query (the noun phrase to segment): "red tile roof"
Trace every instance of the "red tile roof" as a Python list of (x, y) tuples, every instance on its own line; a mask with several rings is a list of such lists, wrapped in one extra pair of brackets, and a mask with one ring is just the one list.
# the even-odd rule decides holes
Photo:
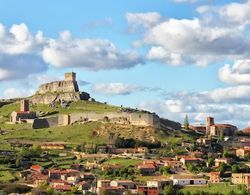
[(151, 164), (140, 164), (139, 166), (138, 164), (138, 169), (155, 169), (156, 168), (155, 165)]
[(29, 168), (35, 170), (42, 169), (43, 167), (39, 165), (33, 165)]
[(69, 185), (56, 185), (58, 186), (54, 186), (54, 189), (58, 190), (67, 191), (71, 191), (71, 187), (73, 186)]

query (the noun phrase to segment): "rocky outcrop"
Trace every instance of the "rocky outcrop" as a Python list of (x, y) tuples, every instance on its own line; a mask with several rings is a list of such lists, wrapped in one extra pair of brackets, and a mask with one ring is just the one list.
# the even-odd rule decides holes
[(67, 101), (71, 101), (75, 102), (81, 100), (88, 100), (90, 97), (88, 93), (82, 92), (70, 92), (62, 93), (64, 92), (56, 93), (58, 92), (52, 93), (49, 92), (45, 94), (37, 94), (29, 98), (30, 102), (34, 104), (49, 104), (57, 102)]

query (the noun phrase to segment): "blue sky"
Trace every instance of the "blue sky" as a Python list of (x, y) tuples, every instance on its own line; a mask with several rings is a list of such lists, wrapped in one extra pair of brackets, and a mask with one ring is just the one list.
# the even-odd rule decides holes
[(81, 85), (81, 90), (89, 92), (91, 96), (100, 101), (106, 101), (112, 104), (136, 107), (158, 113), (160, 116), (181, 122), (187, 113), (192, 123), (203, 123), (206, 116), (210, 115), (214, 116), (216, 121), (222, 123), (233, 123), (241, 128), (249, 126), (250, 122), (247, 116), (250, 110), (249, 104), (250, 82), (250, 62), (249, 57), (250, 41), (249, 37), (250, 9), (250, 1), (180, 0), (131, 0), (115, 1), (107, 0), (99, 1), (95, 0), (89, 1), (75, 0), (71, 1), (61, 0), (46, 0), (40, 1), (22, 0), (1, 1), (0, 12), (0, 98), (6, 98), (29, 95), (35, 92), (39, 84), (57, 79), (62, 79), (65, 71), (75, 71), (79, 81), (89, 82), (85, 85)]

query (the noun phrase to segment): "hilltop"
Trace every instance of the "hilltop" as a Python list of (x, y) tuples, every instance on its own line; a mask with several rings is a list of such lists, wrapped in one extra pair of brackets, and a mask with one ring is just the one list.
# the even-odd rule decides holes
[(169, 135), (169, 131), (180, 130), (181, 126), (179, 123), (169, 120), (161, 118), (157, 115), (146, 111), (109, 105), (108, 104), (95, 101), (88, 93), (79, 91), (75, 73), (65, 73), (65, 79), (62, 81), (55, 81), (41, 85), (33, 96), (25, 98), (21, 98), (1, 101), (0, 106), (0, 127), (2, 130), (1, 141), (3, 146), (9, 147), (10, 143), (15, 142), (34, 143), (51, 142), (55, 141), (60, 142), (65, 142), (69, 144), (78, 144), (83, 142), (90, 143), (107, 143), (107, 139), (110, 133), (114, 133), (116, 137), (122, 137), (126, 139), (133, 139), (153, 143), (163, 139), (163, 137)]
[[(144, 140), (150, 142), (154, 142), (159, 140), (159, 132), (167, 131), (148, 126), (137, 126), (129, 124), (118, 124), (105, 121), (89, 121), (84, 124), (80, 123), (76, 123), (71, 125), (57, 127), (43, 128), (36, 130), (32, 129), (32, 124), (27, 123), (15, 124), (6, 124), (9, 120), (11, 112), (14, 110), (18, 110), (20, 104), (17, 102), (2, 106), (0, 109), (0, 127), (4, 132), (0, 139), (3, 145), (6, 145), (8, 141), (12, 140), (28, 142), (33, 141), (41, 142), (56, 141), (78, 144), (84, 141), (90, 143), (106, 143), (109, 133), (113, 132), (118, 136), (126, 138), (133, 138), (139, 140)], [(81, 100), (77, 102), (73, 102), (69, 104), (68, 108), (64, 108), (58, 103), (53, 107), (43, 104), (30, 105), (30, 111), (39, 114), (44, 118), (51, 118), (56, 117), (62, 114), (95, 112), (101, 114), (113, 112), (121, 112), (121, 108), (103, 103), (86, 101)], [(168, 121), (170, 127), (178, 126), (178, 123)], [(140, 113), (141, 111), (136, 111)], [(162, 122), (167, 120), (162, 120)]]

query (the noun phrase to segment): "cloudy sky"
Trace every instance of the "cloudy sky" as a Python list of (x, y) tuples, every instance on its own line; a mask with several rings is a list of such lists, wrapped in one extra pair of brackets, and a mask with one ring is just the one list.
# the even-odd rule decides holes
[(250, 1), (244, 0), (233, 1), (225, 0), (122, 0), (118, 1), (110, 0), (75, 0), (71, 1), (63, 0), (44, 0), (40, 1), (26, 0), (1, 0), (0, 12), (0, 98), (7, 98), (30, 95), (35, 92), (39, 84), (54, 80), (63, 79), (63, 73), (67, 71), (76, 71), (81, 90), (89, 92), (95, 99), (117, 105), (129, 106), (153, 111), (166, 118), (182, 122), (187, 113), (192, 123), (204, 123), (205, 116), (212, 115), (218, 123), (233, 123), (241, 129), (250, 125)]

